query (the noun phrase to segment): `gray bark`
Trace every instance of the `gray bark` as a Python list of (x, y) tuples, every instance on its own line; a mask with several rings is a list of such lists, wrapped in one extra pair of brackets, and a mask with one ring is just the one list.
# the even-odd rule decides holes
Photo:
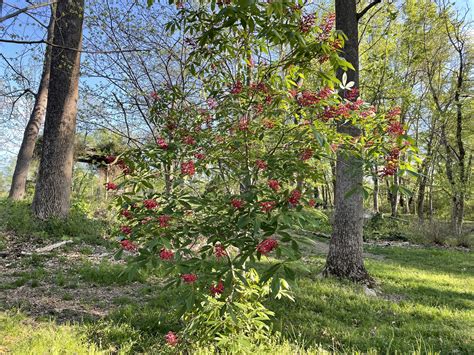
[(38, 176), (32, 208), (34, 213), (38, 218), (45, 219), (52, 217), (66, 217), (69, 211), (72, 181), (74, 142), (76, 123), (80, 58), (82, 39), (82, 28), (84, 8), (84, 0), (58, 0), (56, 14), (57, 19), (54, 34), (54, 45), (52, 51), (49, 96), (46, 113), (42, 152)]
[[(46, 47), (43, 68), (40, 83), (35, 97), (35, 101), (32, 112), (24, 132), (22, 143), (18, 154), (9, 194), (9, 198), (13, 200), (20, 200), (24, 198), (26, 193), (26, 185), (30, 164), (32, 160), (35, 146), (39, 131), (43, 121), (47, 105), (49, 81), (50, 77), (51, 49), (52, 50), (51, 46), (47, 45)], [(47, 43), (53, 42), (55, 18), (54, 13), (54, 8), (52, 5), (50, 21), (48, 26)]]
[[(359, 154), (342, 148), (338, 150), (336, 164), (335, 199), (335, 205), (333, 229), (325, 268), (323, 275), (347, 278), (358, 282), (373, 283), (365, 268), (363, 261), (363, 194), (358, 188), (362, 188), (363, 180), (363, 166)], [(347, 71), (347, 79), (355, 83), (355, 87), (359, 87), (359, 64), (358, 41), (358, 18), (356, 8), (356, 0), (335, 0), (336, 16), (336, 29), (345, 33), (348, 38), (344, 47), (344, 58), (351, 63), (355, 69)], [(360, 130), (350, 124), (345, 123), (338, 126), (338, 131), (353, 136), (357, 136), (361, 134)], [(342, 71), (338, 71), (338, 77), (342, 78)], [(358, 189), (355, 193), (351, 193), (354, 189)]]

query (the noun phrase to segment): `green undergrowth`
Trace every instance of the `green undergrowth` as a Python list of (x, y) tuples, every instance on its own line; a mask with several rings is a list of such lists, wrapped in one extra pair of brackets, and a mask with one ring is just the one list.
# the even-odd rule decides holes
[[(16, 237), (23, 238), (32, 238), (46, 239), (54, 241), (67, 239), (71, 239), (76, 242), (84, 242), (95, 245), (109, 245), (110, 243), (105, 239), (109, 226), (105, 219), (92, 218), (79, 209), (72, 208), (68, 217), (64, 219), (51, 219), (46, 221), (42, 221), (35, 218), (32, 213), (29, 201), (15, 202), (10, 201), (2, 197), (0, 200), (0, 231), (14, 233)], [(0, 239), (0, 250), (5, 242)]]

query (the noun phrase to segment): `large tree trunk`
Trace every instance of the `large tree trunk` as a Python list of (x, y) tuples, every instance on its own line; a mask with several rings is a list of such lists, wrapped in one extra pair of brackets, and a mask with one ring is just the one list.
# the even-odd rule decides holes
[(73, 165), (74, 142), (76, 122), (80, 60), (80, 52), (82, 40), (82, 29), (84, 6), (84, 0), (58, 0), (56, 14), (57, 19), (54, 32), (54, 45), (52, 50), (51, 69), (49, 89), (49, 98), (47, 106), (41, 159), (35, 193), (32, 207), (35, 215), (39, 218), (44, 219), (55, 216), (64, 217), (69, 213)]
[[(48, 89), (50, 77), (51, 49), (51, 45), (46, 45), (45, 54), (42, 74), (38, 90), (35, 96), (35, 101), (33, 109), (24, 132), (22, 143), (18, 154), (9, 194), (9, 198), (13, 200), (22, 200), (25, 196), (28, 173), (34, 150), (37, 137), (42, 124), (46, 109), (48, 96)], [(54, 7), (52, 5), (50, 21), (48, 26), (47, 43), (53, 42), (55, 18)]]
[[(363, 180), (363, 166), (359, 155), (343, 147), (338, 150), (336, 164), (335, 206), (333, 230), (330, 242), (329, 252), (323, 274), (346, 278), (359, 282), (373, 282), (365, 269), (363, 261), (363, 195), (361, 191), (353, 193), (353, 189), (362, 188)], [(336, 28), (344, 33), (348, 38), (344, 47), (344, 58), (351, 63), (355, 69), (347, 72), (348, 81), (354, 81), (355, 87), (359, 87), (358, 21), (356, 7), (356, 0), (335, 0), (336, 16)], [(347, 123), (338, 125), (338, 131), (355, 137), (361, 134), (360, 130)], [(342, 71), (339, 71), (338, 76), (342, 78)]]

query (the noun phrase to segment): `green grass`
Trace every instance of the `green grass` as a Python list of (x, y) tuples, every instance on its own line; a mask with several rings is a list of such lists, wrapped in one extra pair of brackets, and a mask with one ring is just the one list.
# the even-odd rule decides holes
[(96, 345), (88, 343), (84, 334), (79, 331), (77, 326), (65, 325), (58, 326), (52, 322), (36, 322), (18, 313), (0, 313), (0, 353), (27, 354), (37, 355), (38, 354), (101, 354)]
[[(0, 197), (0, 231), (13, 231), (17, 237), (26, 238), (36, 237), (37, 238), (57, 240), (67, 239), (71, 239), (76, 242), (81, 241), (91, 244), (109, 245), (110, 243), (104, 239), (108, 226), (106, 222), (102, 220), (89, 218), (84, 212), (74, 209), (72, 209), (67, 219), (51, 219), (47, 221), (36, 220), (31, 212), (30, 204), (26, 201), (18, 202), (13, 202)], [(0, 249), (2, 249), (4, 242), (0, 239)]]
[(340, 351), (361, 351), (376, 350), (380, 353), (392, 353), (396, 351), (403, 353), (415, 351), (470, 354), (474, 353), (474, 339), (472, 331), (474, 327), (474, 262), (471, 254), (445, 250), (392, 248), (374, 250), (370, 252), (377, 252), (386, 256), (386, 260), (367, 260), (367, 266), (371, 274), (379, 280), (382, 296), (377, 298), (365, 296), (360, 286), (332, 279), (314, 280), (310, 276), (317, 274), (323, 265), (324, 259), (314, 258), (310, 264), (311, 274), (299, 278), (295, 291), (297, 301), (272, 302), (272, 306), (281, 321), (279, 326), (285, 335), (290, 339), (296, 335), (306, 340), (306, 344), (321, 344), (329, 350)]

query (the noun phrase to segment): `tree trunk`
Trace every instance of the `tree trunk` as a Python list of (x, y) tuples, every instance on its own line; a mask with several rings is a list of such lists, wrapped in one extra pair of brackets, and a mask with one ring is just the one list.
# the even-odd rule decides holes
[(398, 199), (399, 195), (398, 191), (399, 183), (397, 174), (396, 173), (393, 177), (393, 184), (390, 193), (391, 217), (397, 217), (398, 213)]
[(77, 108), (80, 59), (80, 52), (82, 41), (82, 29), (84, 6), (84, 0), (58, 0), (56, 14), (56, 23), (54, 33), (54, 45), (52, 49), (51, 68), (49, 88), (49, 98), (46, 113), (42, 152), (32, 209), (37, 218), (46, 219), (54, 216), (65, 217), (69, 213), (72, 179), (74, 144)]
[[(353, 193), (354, 189), (362, 188), (363, 180), (363, 167), (361, 158), (355, 153), (342, 147), (338, 150), (336, 164), (335, 203), (333, 230), (326, 264), (323, 274), (329, 276), (343, 277), (358, 282), (372, 283), (373, 281), (368, 274), (363, 263), (363, 195), (361, 190)], [(347, 72), (348, 81), (353, 81), (355, 87), (359, 87), (358, 21), (356, 7), (356, 0), (335, 0), (336, 16), (336, 29), (344, 32), (347, 38), (344, 48), (344, 58), (356, 68)], [(338, 126), (338, 131), (355, 137), (361, 134), (360, 130), (350, 124), (345, 123)], [(342, 78), (342, 70), (338, 71), (338, 77)]]
[[(51, 46), (46, 45), (43, 69), (39, 86), (35, 98), (34, 107), (24, 132), (22, 143), (18, 154), (9, 194), (9, 198), (13, 200), (20, 200), (24, 198), (26, 193), (26, 185), (30, 164), (32, 159), (36, 141), (39, 131), (43, 121), (46, 109), (48, 97), (48, 90), (50, 75), (51, 51)], [(55, 20), (54, 7), (52, 5), (50, 21), (48, 27), (47, 40), (50, 44), (53, 40)]]
[(377, 173), (377, 166), (374, 166), (373, 177), (372, 175), (374, 187), (373, 192), (373, 208), (375, 213), (379, 213), (379, 179)]

